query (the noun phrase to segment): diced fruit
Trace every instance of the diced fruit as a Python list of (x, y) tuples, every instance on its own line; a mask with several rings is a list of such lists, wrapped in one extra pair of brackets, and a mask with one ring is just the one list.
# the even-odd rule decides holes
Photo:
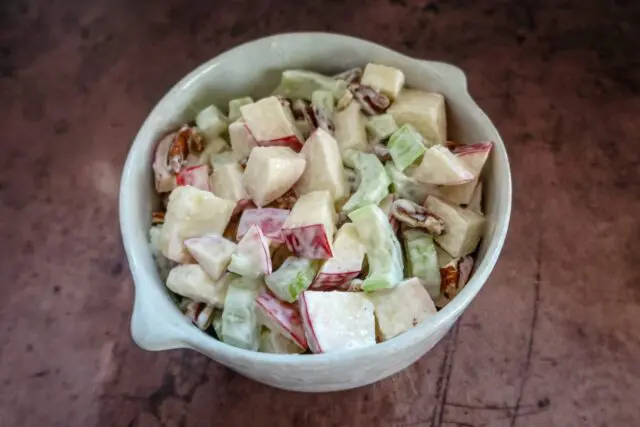
[(260, 208), (256, 209), (248, 209), (243, 212), (240, 221), (237, 232), (236, 239), (239, 240), (246, 234), (250, 227), (254, 225), (258, 226), (264, 235), (271, 240), (278, 242), (283, 242), (281, 231), (284, 224), (290, 212), (290, 210), (270, 208)]
[(259, 337), (260, 327), (257, 321), (255, 302), (258, 293), (259, 285), (252, 283), (243, 283), (252, 279), (238, 278), (233, 280), (228, 289), (224, 304), (220, 337), (222, 341), (230, 345), (244, 349), (256, 351), (259, 345)]
[(436, 306), (440, 308), (444, 307), (447, 304), (462, 290), (468, 281), (472, 273), (474, 262), (473, 258), (468, 255), (461, 258), (451, 259), (448, 264), (441, 267), (440, 271), (442, 283), (439, 296), (436, 300)]
[(259, 146), (283, 146), (291, 148), (298, 152), (302, 147), (302, 138), (294, 124), (290, 111), (285, 108), (277, 97), (274, 96), (262, 99), (252, 104), (245, 105), (239, 108), (249, 130)]
[(485, 222), (483, 216), (469, 210), (448, 203), (433, 196), (429, 196), (424, 204), (426, 208), (440, 217), (446, 223), (446, 233), (435, 238), (435, 241), (447, 252), (453, 257), (460, 257), (468, 254), (474, 251), (481, 239)]
[(408, 277), (415, 277), (419, 279), (433, 300), (439, 297), (441, 280), (437, 254), (435, 244), (432, 236), (422, 231), (407, 229), (402, 232), (404, 242), (407, 265), (406, 264)]
[(229, 103), (229, 113), (228, 117), (229, 121), (233, 122), (241, 118), (242, 116), (240, 111), (240, 107), (250, 104), (254, 103), (254, 100), (250, 97), (243, 97), (241, 98), (232, 99)]
[(424, 139), (411, 125), (405, 124), (396, 131), (391, 136), (388, 143), (389, 152), (394, 163), (397, 168), (402, 171), (416, 162), (426, 151)]
[(370, 86), (375, 89), (388, 96), (393, 100), (397, 97), (404, 85), (405, 78), (403, 72), (399, 69), (383, 65), (369, 63), (365, 68), (361, 81), (362, 85)]
[(269, 247), (269, 242), (257, 225), (252, 225), (238, 244), (235, 253), (231, 256), (231, 261), (228, 267), (229, 271), (245, 277), (253, 278), (257, 278), (271, 273), (272, 269)]
[(472, 181), (474, 176), (460, 159), (445, 147), (441, 145), (434, 145), (425, 152), (421, 163), (415, 168), (410, 173), (412, 177), (423, 184), (444, 185), (460, 185)]
[(245, 122), (242, 120), (237, 120), (229, 125), (229, 136), (232, 150), (241, 159), (246, 159), (250, 154), (253, 148), (257, 146), (257, 142), (247, 127)]
[(176, 186), (176, 177), (170, 170), (167, 162), (169, 150), (176, 136), (175, 132), (165, 136), (159, 141), (155, 150), (153, 163), (152, 167), (154, 172), (156, 192), (160, 193), (171, 192)]
[(333, 118), (334, 108), (334, 97), (330, 91), (322, 90), (313, 91), (311, 102), (312, 107), (318, 127), (328, 132), (333, 132), (334, 130)]
[(446, 141), (446, 133), (447, 129), (445, 103), (444, 96), (438, 93), (434, 93), (411, 89), (403, 89), (400, 93), (395, 101), (387, 111), (394, 119), (397, 125), (401, 126), (405, 124), (410, 124), (428, 140), (438, 144), (444, 144)]
[(442, 188), (442, 197), (453, 203), (460, 204), (469, 204), (476, 188), (477, 187), (480, 175), (492, 148), (492, 143), (487, 142), (468, 145), (457, 146), (453, 151), (456, 156), (475, 177), (471, 182), (453, 186), (447, 186)]
[(212, 305), (208, 305), (204, 303), (192, 301), (188, 299), (184, 299), (180, 306), (181, 309), (186, 317), (196, 326), (203, 331), (207, 329), (211, 326), (215, 309)]
[(343, 200), (349, 193), (341, 157), (336, 140), (327, 132), (323, 128), (318, 128), (310, 137), (302, 148), (301, 153), (305, 156), (307, 163), (306, 169), (295, 186), (296, 193), (300, 195), (319, 190), (328, 190), (334, 201)]
[(376, 205), (368, 205), (350, 213), (349, 217), (355, 225), (361, 240), (365, 246), (369, 267), (369, 272), (363, 284), (363, 289), (368, 292), (383, 289), (393, 288), (403, 280), (403, 262), (401, 246), (384, 212)]
[(193, 257), (209, 276), (216, 280), (222, 276), (230, 262), (232, 255), (236, 249), (236, 244), (226, 239), (218, 234), (208, 234), (203, 236), (188, 239), (184, 242), (187, 249)]
[(264, 328), (260, 334), (259, 352), (278, 354), (299, 354), (305, 351), (301, 348), (291, 340), (280, 334), (271, 330)]
[(256, 298), (256, 303), (261, 323), (270, 329), (281, 334), (296, 343), (300, 348), (305, 349), (308, 347), (303, 328), (298, 306), (296, 305), (281, 301), (269, 292), (264, 292)]
[(257, 147), (252, 150), (244, 172), (243, 183), (248, 193), (257, 206), (265, 206), (286, 193), (298, 180), (305, 170), (306, 160), (303, 156), (286, 147)]
[(428, 195), (440, 195), (440, 189), (436, 186), (421, 183), (397, 169), (393, 162), (387, 162), (385, 165), (385, 169), (391, 181), (391, 192), (395, 194), (397, 198), (402, 198), (410, 200), (418, 204), (422, 205), (426, 199)]
[(481, 215), (483, 214), (482, 207), (482, 202), (483, 184), (480, 180), (475, 188), (470, 201), (469, 200), (468, 209)]
[(380, 142), (384, 141), (390, 137), (398, 128), (393, 118), (390, 114), (383, 114), (370, 117), (367, 121), (366, 128), (373, 141)]
[(219, 197), (236, 202), (243, 200), (250, 198), (249, 197), (242, 183), (243, 175), (243, 170), (237, 162), (229, 162), (216, 165), (210, 179), (211, 190)]
[(281, 81), (278, 87), (274, 90), (274, 94), (293, 99), (300, 98), (311, 101), (313, 92), (317, 90), (326, 90), (334, 93), (338, 88), (338, 80), (314, 72), (303, 70), (287, 70), (282, 73)]
[(398, 219), (393, 216), (392, 212), (393, 204), (395, 200), (395, 195), (390, 193), (387, 197), (380, 202), (379, 206), (381, 209), (387, 216), (394, 232), (397, 233), (399, 227), (399, 223)]
[(376, 316), (380, 339), (384, 341), (399, 335), (418, 325), (428, 318), (436, 314), (436, 308), (432, 299), (417, 278), (411, 278), (401, 283), (392, 290), (377, 292), (369, 295), (369, 299), (373, 302)]
[(293, 257), (288, 257), (279, 269), (265, 278), (265, 282), (268, 288), (279, 298), (284, 301), (292, 303), (297, 300), (301, 292), (308, 289), (314, 278), (317, 270), (317, 264), (308, 259)]
[(170, 194), (161, 237), (161, 245), (163, 254), (168, 258), (181, 263), (189, 262), (190, 257), (184, 245), (184, 240), (212, 233), (222, 234), (228, 223), (235, 206), (234, 202), (220, 198), (208, 191), (201, 190), (191, 186), (180, 186)]
[(206, 191), (210, 191), (209, 180), (209, 166), (205, 164), (197, 166), (189, 167), (183, 169), (176, 174), (176, 182), (178, 186), (184, 186), (189, 185)]
[(216, 106), (211, 105), (199, 112), (195, 119), (197, 128), (205, 135), (206, 139), (210, 140), (218, 136), (226, 130), (228, 126), (228, 122), (225, 116), (220, 112)]
[(446, 226), (443, 220), (439, 217), (425, 208), (406, 199), (398, 199), (393, 202), (391, 209), (391, 214), (399, 221), (412, 228), (420, 228), (426, 230), (426, 232), (434, 236), (443, 235), (446, 231)]
[(357, 102), (353, 102), (341, 111), (335, 112), (334, 117), (335, 132), (334, 134), (344, 160), (345, 151), (351, 149), (361, 151), (367, 150), (367, 137), (365, 128), (366, 118), (361, 112), (361, 107)]
[(300, 300), (300, 307), (306, 338), (312, 353), (322, 353), (366, 347), (375, 344), (375, 321), (373, 304), (362, 293), (350, 292), (331, 292), (307, 291), (302, 293)]
[(200, 265), (196, 264), (185, 264), (174, 267), (170, 272), (166, 282), (167, 287), (176, 294), (181, 295), (197, 302), (203, 302), (218, 307), (222, 307), (229, 282), (226, 277), (216, 280), (210, 277)]
[(300, 196), (283, 226), (282, 231), (282, 236), (290, 250), (299, 257), (310, 259), (327, 259), (333, 256), (331, 244), (334, 234), (337, 217), (331, 196), (327, 190), (311, 192)]
[(388, 188), (390, 184), (390, 180), (382, 164), (375, 155), (364, 153), (357, 153), (355, 160), (355, 166), (359, 173), (361, 181), (357, 190), (349, 199), (341, 209), (345, 212), (349, 212), (369, 204), (379, 204), (389, 193)]
[(365, 253), (365, 248), (361, 241), (354, 223), (345, 223), (338, 231), (333, 246), (334, 257), (324, 263), (310, 288), (314, 290), (330, 290), (343, 287), (359, 275), (361, 271)]

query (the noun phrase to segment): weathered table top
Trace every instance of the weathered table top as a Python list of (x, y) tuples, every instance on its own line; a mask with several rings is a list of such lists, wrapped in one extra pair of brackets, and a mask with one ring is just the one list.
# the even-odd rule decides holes
[[(640, 266), (640, 128), (639, 5), (631, 1), (523, 1), (406, 0), (358, 2), (230, 1), (94, 1), (55, 2), (17, 1), (0, 4), (0, 109), (3, 155), (0, 159), (0, 235), (2, 240), (0, 318), (0, 426), (188, 426), (211, 425), (322, 426), (628, 426), (640, 424)], [(449, 335), (416, 365), (377, 385), (340, 393), (309, 395), (280, 391), (249, 381), (191, 351), (148, 353), (132, 344), (128, 329), (133, 292), (117, 224), (118, 177), (130, 142), (151, 107), (170, 86), (199, 63), (239, 43), (262, 35), (295, 30), (329, 30), (367, 38), (415, 56), (452, 62), (467, 70), (471, 91), (501, 131), (511, 156), (515, 197), (510, 233), (500, 261), (488, 284)]]

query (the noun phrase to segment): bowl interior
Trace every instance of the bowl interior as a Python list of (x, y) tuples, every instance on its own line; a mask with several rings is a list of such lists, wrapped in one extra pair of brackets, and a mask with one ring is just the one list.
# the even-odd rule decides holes
[[(302, 68), (330, 74), (371, 62), (381, 63), (403, 69), (407, 87), (444, 93), (447, 104), (449, 139), (464, 143), (488, 140), (495, 142), (495, 148), (484, 171), (484, 210), (489, 223), (480, 247), (474, 275), (463, 291), (432, 320), (382, 345), (420, 340), (433, 333), (451, 316), (457, 317), (468, 304), (486, 280), (497, 258), (506, 234), (511, 202), (511, 185), (507, 156), (501, 140), (494, 126), (468, 95), (464, 76), (457, 68), (444, 64), (412, 59), (375, 44), (352, 38), (328, 34), (290, 34), (263, 39), (240, 46), (217, 57), (193, 71), (175, 86), (157, 105), (148, 117), (136, 138), (127, 159), (121, 189), (121, 223), (124, 242), (136, 286), (136, 306), (143, 287), (146, 299), (154, 299), (153, 306), (148, 309), (163, 315), (166, 328), (174, 328), (174, 334), (191, 334), (190, 341), (211, 339), (191, 327), (170, 300), (156, 271), (147, 242), (150, 214), (156, 201), (150, 164), (155, 143), (162, 135), (194, 117), (199, 110), (212, 103), (224, 109), (231, 98), (249, 95), (258, 98), (267, 95), (277, 85), (282, 69)], [(166, 342), (158, 345), (158, 349), (185, 345), (178, 340), (174, 344)], [(217, 351), (241, 351), (217, 342)], [(197, 338), (187, 329), (196, 331), (202, 338)], [(146, 333), (150, 334), (159, 333), (150, 329)]]

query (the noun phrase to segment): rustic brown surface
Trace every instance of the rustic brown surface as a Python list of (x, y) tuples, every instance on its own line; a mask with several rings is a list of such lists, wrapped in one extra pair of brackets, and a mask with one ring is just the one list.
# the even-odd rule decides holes
[[(330, 2), (258, 1), (112, 1), (0, 1), (0, 114), (3, 134), (0, 179), (2, 257), (0, 261), (0, 426), (187, 426), (214, 425), (319, 426), (631, 426), (640, 424), (640, 256), (640, 142), (640, 64), (638, 60), (640, 6), (634, 1), (411, 1)], [(279, 391), (245, 379), (189, 350), (150, 354), (135, 347), (127, 331), (133, 293), (117, 225), (117, 194), (120, 171), (130, 142), (146, 114), (167, 88), (199, 63), (232, 46), (262, 35), (295, 30), (330, 30), (367, 38), (415, 56), (453, 62), (467, 71), (472, 93), (500, 129), (511, 156), (515, 198), (511, 228), (503, 255), (489, 282), (449, 336), (416, 365), (376, 385), (342, 393), (307, 395)]]

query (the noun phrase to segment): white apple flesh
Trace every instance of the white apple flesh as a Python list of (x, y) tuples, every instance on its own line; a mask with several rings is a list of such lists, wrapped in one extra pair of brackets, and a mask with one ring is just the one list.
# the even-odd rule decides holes
[(176, 294), (181, 295), (197, 302), (203, 302), (221, 308), (224, 302), (225, 296), (229, 281), (224, 277), (216, 281), (208, 275), (200, 265), (196, 264), (185, 264), (174, 267), (170, 272), (166, 282), (167, 287)]
[(280, 243), (284, 242), (281, 233), (283, 226), (291, 211), (285, 209), (267, 208), (258, 208), (256, 209), (246, 209), (241, 215), (237, 231), (236, 240), (240, 240), (247, 232), (252, 225), (257, 225), (266, 237), (272, 241)]
[(299, 310), (297, 305), (281, 301), (270, 292), (263, 292), (256, 300), (256, 305), (259, 315), (259, 320), (270, 329), (275, 331), (294, 341), (300, 348), (305, 349), (309, 348), (305, 337)]
[(214, 279), (218, 279), (222, 276), (230, 262), (232, 254), (236, 251), (236, 244), (217, 234), (208, 234), (203, 236), (185, 240), (184, 244), (189, 252), (202, 268)]
[(277, 97), (271, 96), (260, 100), (254, 103), (241, 106), (240, 111), (245, 122), (249, 130), (259, 146), (283, 146), (291, 148), (295, 151), (299, 151), (302, 147), (302, 138), (294, 123), (293, 118), (288, 110), (285, 108)]
[(272, 273), (272, 267), (269, 248), (269, 242), (257, 225), (252, 225), (237, 245), (235, 253), (232, 255), (228, 270), (233, 273), (250, 278), (257, 278)]
[(334, 252), (334, 256), (324, 263), (314, 281), (310, 287), (313, 290), (327, 290), (340, 289), (345, 287), (355, 278), (360, 274), (366, 250), (360, 239), (355, 225), (351, 223), (346, 223), (338, 230), (333, 246)]
[(206, 191), (210, 191), (209, 180), (209, 166), (204, 164), (185, 168), (178, 172), (176, 176), (176, 182), (178, 186), (184, 186), (189, 185)]

